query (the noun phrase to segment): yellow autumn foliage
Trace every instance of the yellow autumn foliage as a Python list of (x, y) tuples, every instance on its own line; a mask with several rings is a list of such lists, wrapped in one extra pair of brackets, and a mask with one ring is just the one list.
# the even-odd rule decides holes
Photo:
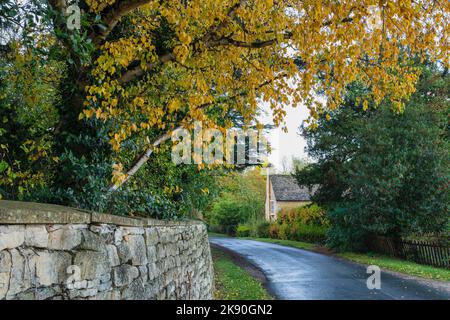
[[(101, 42), (99, 47), (100, 53), (91, 72), (94, 80), (87, 88), (87, 107), (83, 114), (87, 117), (95, 116), (104, 120), (113, 119), (118, 124), (117, 132), (111, 132), (111, 142), (115, 150), (119, 150), (122, 142), (135, 131), (154, 129), (168, 130), (198, 120), (213, 124), (215, 120), (205, 111), (220, 104), (224, 115), (229, 109), (241, 113), (246, 121), (254, 121), (259, 99), (270, 104), (275, 125), (283, 125), (286, 105), (305, 106), (310, 110), (312, 126), (315, 118), (339, 106), (349, 83), (359, 80), (371, 90), (363, 104), (366, 110), (368, 99), (378, 104), (385, 99), (390, 99), (399, 111), (414, 91), (420, 72), (409, 63), (409, 58), (429, 59), (448, 65), (450, 3), (446, 0), (346, 0), (340, 1), (318, 0), (266, 1), (256, 0), (194, 0), (184, 1), (88, 0), (91, 11), (107, 16), (111, 8), (134, 7), (127, 14), (132, 16), (133, 30), (118, 38)], [(157, 52), (152, 34), (163, 22), (169, 24), (174, 36), (171, 52)], [(316, 100), (316, 91), (326, 94), (326, 103)]]

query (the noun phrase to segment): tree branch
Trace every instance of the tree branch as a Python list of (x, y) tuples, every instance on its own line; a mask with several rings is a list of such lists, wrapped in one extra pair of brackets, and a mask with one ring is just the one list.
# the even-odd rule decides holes
[[(182, 129), (182, 126), (179, 126), (167, 132), (158, 137), (153, 144), (150, 145), (142, 155), (141, 155), (127, 172), (125, 178), (119, 185), (111, 184), (108, 189), (109, 193), (117, 191), (122, 186), (145, 164), (152, 154), (156, 147), (170, 139), (173, 132), (179, 129)], [(257, 90), (261, 88), (274, 82), (275, 80), (283, 78), (288, 75), (284, 73), (276, 77), (271, 80), (267, 80), (257, 86), (254, 90)], [(239, 97), (247, 95), (245, 92), (241, 92), (227, 98), (226, 100), (233, 100)], [(197, 110), (205, 108), (214, 104), (214, 102), (209, 102), (201, 105), (196, 108)]]
[(132, 177), (133, 177), (136, 172), (145, 164), (153, 152), (156, 147), (168, 140), (171, 136), (172, 132), (178, 129), (181, 129), (181, 126), (173, 130), (167, 132), (159, 137), (158, 138), (150, 147), (148, 147), (144, 154), (140, 157), (138, 159), (133, 165), (127, 173), (125, 179), (119, 185), (113, 184), (109, 186), (108, 192), (112, 192), (116, 191)]
[[(209, 43), (207, 45), (208, 48), (219, 46), (233, 46), (238, 47), (255, 49), (259, 49), (273, 45), (279, 42), (277, 38), (261, 41), (246, 42), (244, 41), (235, 40), (229, 37), (223, 37), (217, 40), (213, 40)], [(292, 37), (292, 33), (287, 32), (283, 36), (283, 40), (288, 40)]]
[[(213, 40), (209, 40), (209, 43), (206, 44), (207, 48), (211, 48), (221, 46), (231, 46), (247, 48), (252, 48), (256, 49), (266, 47), (274, 44), (279, 40), (275, 39), (271, 39), (266, 41), (247, 42), (239, 41), (226, 37), (222, 37), (224, 38)], [(144, 74), (145, 70), (139, 65), (135, 67), (124, 72), (117, 80), (121, 84), (127, 83)], [(146, 69), (151, 69), (164, 64), (171, 61), (176, 61), (175, 55), (172, 52), (161, 55), (159, 59), (158, 63), (150, 63), (146, 64)], [(289, 34), (285, 34), (284, 38), (289, 39), (291, 35)]]
[[(124, 74), (119, 77), (118, 82), (121, 84), (123, 84), (131, 81), (137, 77), (142, 76), (145, 72), (143, 68), (139, 65), (131, 69), (127, 70)], [(201, 41), (208, 42), (214, 34), (215, 34), (227, 25), (229, 23), (225, 20), (218, 25), (213, 27), (203, 36)], [(174, 55), (171, 51), (170, 53), (166, 53), (160, 56), (158, 60), (160, 65), (166, 63), (170, 61), (174, 61), (176, 60)], [(227, 14), (228, 18), (234, 18), (236, 10), (240, 7), (244, 0), (241, 0), (230, 8)], [(145, 69), (150, 69), (156, 67), (159, 63), (148, 63)]]
[(89, 35), (89, 36), (96, 47), (98, 47), (103, 44), (107, 37), (111, 32), (123, 16), (143, 5), (144, 5), (150, 2), (150, 0), (124, 0), (120, 1), (118, 0), (111, 6), (106, 8), (102, 13), (102, 20), (106, 27), (107, 28), (97, 30)]
[[(124, 72), (117, 80), (120, 84), (124, 84), (129, 82), (138, 77), (143, 75), (146, 71), (139, 65), (135, 67)], [(169, 52), (171, 53), (167, 53), (160, 56), (157, 63), (150, 63), (146, 64), (146, 68), (144, 69), (150, 69), (154, 68), (158, 65), (161, 65), (166, 63), (170, 61), (175, 61), (175, 57), (173, 53)]]

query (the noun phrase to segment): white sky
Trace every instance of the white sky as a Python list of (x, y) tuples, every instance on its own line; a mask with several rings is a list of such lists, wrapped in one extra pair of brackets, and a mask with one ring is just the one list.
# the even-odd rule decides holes
[[(286, 111), (285, 121), (288, 132), (286, 133), (282, 131), (281, 126), (270, 131), (267, 137), (272, 148), (272, 152), (269, 156), (269, 161), (278, 171), (282, 171), (282, 162), (284, 157), (286, 157), (290, 167), (292, 157), (294, 156), (298, 158), (307, 158), (307, 154), (305, 151), (306, 141), (299, 134), (299, 128), (302, 122), (308, 118), (309, 112), (305, 106), (300, 106), (296, 108), (290, 106), (285, 109)], [(261, 103), (261, 109), (267, 114), (260, 116), (260, 121), (264, 124), (273, 124), (271, 111), (269, 105), (265, 103)]]

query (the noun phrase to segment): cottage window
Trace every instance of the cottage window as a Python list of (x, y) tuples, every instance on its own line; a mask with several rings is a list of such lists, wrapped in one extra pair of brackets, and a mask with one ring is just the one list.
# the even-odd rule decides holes
[(270, 212), (274, 214), (275, 212), (275, 200), (270, 200)]

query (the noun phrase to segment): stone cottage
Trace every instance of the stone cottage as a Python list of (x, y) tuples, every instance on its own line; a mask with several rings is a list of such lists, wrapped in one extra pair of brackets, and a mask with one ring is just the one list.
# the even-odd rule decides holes
[(267, 172), (266, 187), (265, 216), (267, 221), (273, 221), (277, 219), (277, 213), (283, 208), (294, 208), (306, 205), (311, 203), (311, 195), (317, 190), (316, 186), (309, 190), (309, 188), (305, 186), (299, 186), (294, 176), (277, 174), (271, 175)]

